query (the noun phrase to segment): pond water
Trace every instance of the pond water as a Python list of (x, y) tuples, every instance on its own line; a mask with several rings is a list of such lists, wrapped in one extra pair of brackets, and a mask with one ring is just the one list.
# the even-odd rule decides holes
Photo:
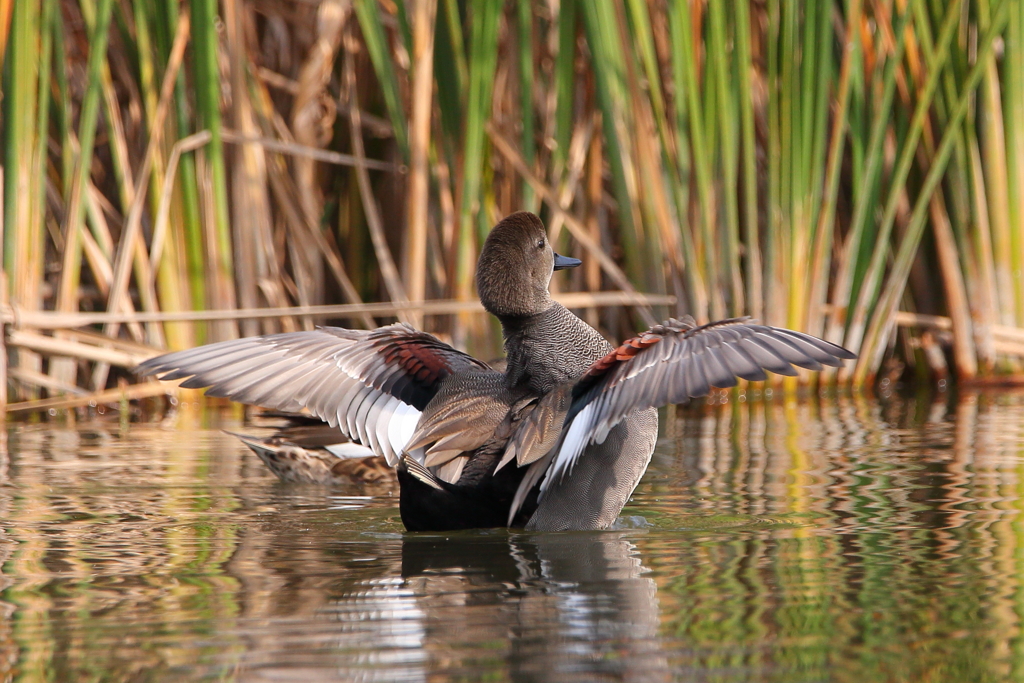
[(218, 428), (258, 430), (218, 413), (187, 407), (161, 424), (11, 424), (0, 459), (0, 680), (99, 681), (448, 681), (998, 681), (1024, 678), (1024, 395), (1003, 393), (874, 402), (851, 399), (805, 403), (774, 400), (662, 412), (662, 434), (652, 465), (614, 531), (540, 534), (496, 530), (439, 534), (403, 534), (395, 493), (387, 488), (330, 488), (280, 484), (245, 447)]

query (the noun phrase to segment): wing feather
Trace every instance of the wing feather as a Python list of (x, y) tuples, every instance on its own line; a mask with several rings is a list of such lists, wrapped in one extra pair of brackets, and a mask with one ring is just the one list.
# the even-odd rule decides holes
[(325, 327), (315, 330), (237, 339), (156, 357), (141, 364), (136, 371), (168, 380), (183, 380), (182, 386), (207, 389), (209, 394), (269, 408), (296, 412), (304, 409), (367, 446), (394, 464), (415, 428), (423, 409), (446, 378), (459, 372), (488, 370), (486, 365), (431, 336), (400, 323), (370, 331)]
[(786, 360), (779, 356), (773, 348), (752, 336), (743, 338), (739, 342), (741, 346), (761, 368), (774, 373), (793, 377), (797, 374), (795, 370)]
[(723, 344), (720, 349), (723, 357), (729, 365), (730, 369), (736, 376), (749, 381), (763, 381), (767, 379), (766, 373), (740, 345), (734, 343), (732, 344)]
[[(782, 360), (793, 365), (816, 371), (820, 371), (822, 367), (813, 357), (809, 356), (793, 343), (784, 337), (763, 332), (759, 332), (755, 338), (761, 344), (772, 349)], [(794, 368), (793, 373), (797, 374)]]

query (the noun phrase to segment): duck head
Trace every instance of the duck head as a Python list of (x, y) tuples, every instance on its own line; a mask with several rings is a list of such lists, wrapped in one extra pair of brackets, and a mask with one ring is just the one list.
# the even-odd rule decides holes
[(486, 239), (477, 264), (476, 279), (479, 296), (486, 310), (499, 318), (525, 317), (542, 313), (552, 305), (548, 289), (553, 271), (581, 265), (580, 260), (559, 255), (553, 251), (543, 224), (536, 215), (525, 211), (511, 214), (496, 225)]

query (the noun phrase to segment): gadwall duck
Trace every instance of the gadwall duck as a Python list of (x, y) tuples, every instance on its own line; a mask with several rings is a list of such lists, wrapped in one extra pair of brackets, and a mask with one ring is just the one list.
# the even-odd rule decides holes
[(274, 475), (284, 482), (333, 486), (372, 485), (377, 490), (391, 490), (397, 483), (395, 470), (369, 448), (353, 442), (339, 429), (311, 416), (268, 413), (263, 416), (285, 420), (269, 436), (261, 437), (230, 432), (252, 450)]
[(554, 270), (578, 266), (580, 261), (555, 254), (540, 218), (524, 211), (506, 217), (489, 233), (478, 262), (476, 281), (482, 305), (502, 323), (508, 367), (503, 373), (427, 334), (401, 323), (367, 331), (329, 327), (226, 341), (150, 359), (137, 368), (142, 374), (159, 375), (165, 380), (184, 379), (184, 388), (209, 387), (208, 394), (281, 411), (308, 411), (398, 467), (401, 518), (408, 530), (443, 530), (521, 525), (533, 530), (605, 529), (614, 522), (647, 468), (657, 439), (657, 407), (706, 395), (712, 387), (732, 387), (738, 379), (766, 380), (766, 371), (795, 376), (794, 365), (815, 371), (856, 357), (851, 351), (805, 334), (734, 318), (697, 327), (691, 318), (669, 320), (615, 347), (577, 316), (550, 298), (548, 287)]

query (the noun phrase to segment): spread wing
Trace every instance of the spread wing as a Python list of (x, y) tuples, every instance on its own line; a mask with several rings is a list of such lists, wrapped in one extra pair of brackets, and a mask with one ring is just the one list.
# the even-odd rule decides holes
[(292, 413), (304, 409), (386, 458), (388, 464), (395, 464), (416, 427), (422, 412), (447, 376), (468, 370), (489, 371), (488, 366), (431, 336), (401, 323), (369, 331), (324, 327), (317, 330), (252, 337), (222, 342), (151, 358), (135, 369), (144, 375), (160, 375), (165, 381), (187, 378), (181, 386), (189, 388), (209, 387), (207, 394)]
[(746, 318), (729, 319), (698, 327), (688, 316), (681, 320), (671, 319), (626, 342), (594, 363), (572, 387), (572, 401), (565, 413), (558, 444), (540, 458), (536, 448), (531, 457), (519, 460), (520, 465), (531, 463), (514, 498), (510, 518), (515, 514), (531, 489), (540, 481), (542, 494), (551, 481), (568, 473), (588, 445), (603, 442), (611, 429), (634, 411), (675, 403), (687, 403), (689, 399), (706, 395), (712, 387), (735, 387), (738, 378), (759, 381), (767, 379), (766, 371), (791, 376), (798, 374), (793, 365), (816, 371), (826, 366), (836, 367), (857, 355), (841, 347), (803, 333), (757, 324)]
[(681, 320), (671, 319), (626, 342), (593, 364), (573, 390), (573, 401), (566, 418), (562, 441), (551, 468), (551, 476), (558, 476), (569, 470), (588, 444), (603, 442), (611, 428), (634, 411), (674, 403), (683, 403), (709, 393), (712, 387), (725, 388), (736, 386), (738, 378), (760, 382), (768, 377), (765, 371), (790, 376), (798, 374), (793, 366), (818, 371), (824, 366), (839, 367), (843, 361), (856, 358), (855, 354), (839, 346), (800, 332), (758, 324), (747, 318), (736, 318), (698, 326), (688, 317)]

